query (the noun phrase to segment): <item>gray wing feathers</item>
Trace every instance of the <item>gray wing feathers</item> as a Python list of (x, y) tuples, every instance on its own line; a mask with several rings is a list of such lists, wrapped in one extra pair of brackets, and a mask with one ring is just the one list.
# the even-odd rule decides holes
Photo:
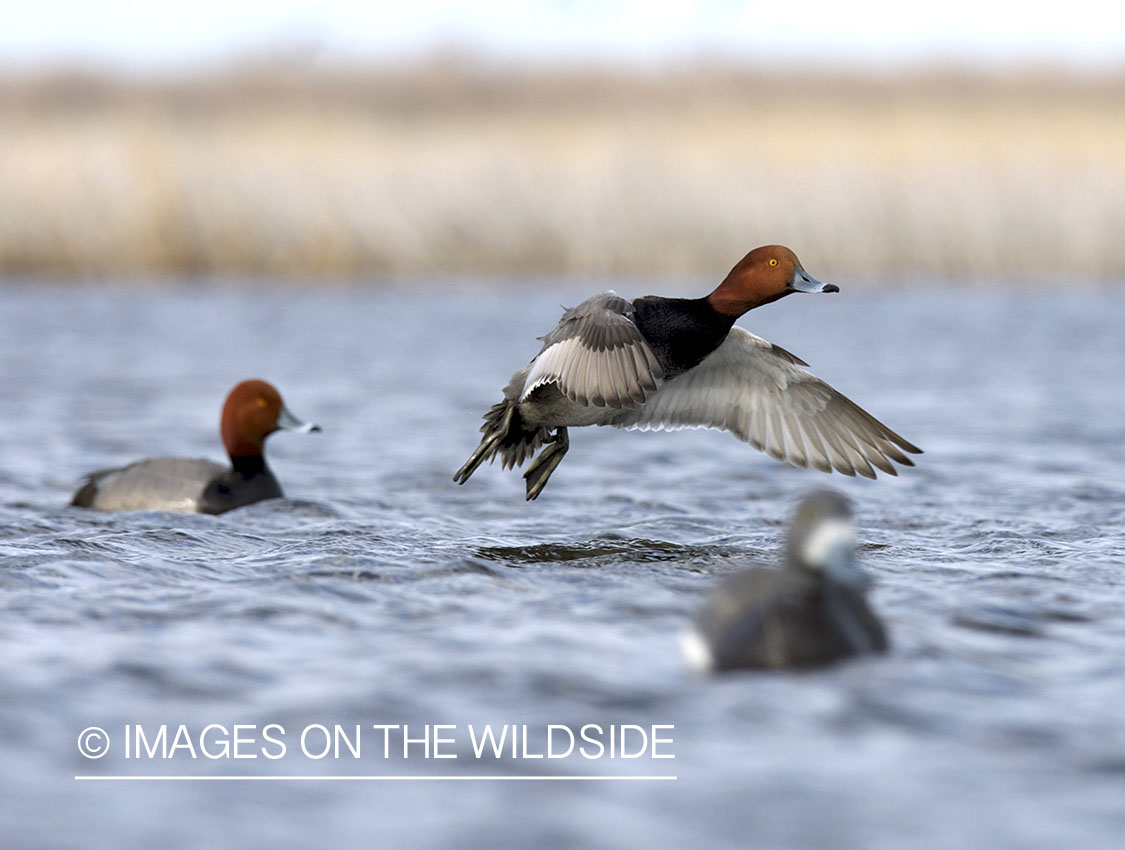
[(617, 409), (634, 409), (656, 391), (663, 378), (663, 369), (633, 321), (634, 309), (631, 303), (610, 291), (593, 297), (565, 312), (557, 327), (543, 338), (544, 347), (531, 365), (520, 399), (526, 399), (538, 386), (553, 383), (572, 401), (589, 406)]
[(723, 429), (773, 457), (799, 466), (875, 478), (877, 469), (893, 476), (897, 473), (890, 460), (909, 466), (914, 465), (904, 452), (921, 451), (838, 392), (797, 365), (801, 361), (793, 355), (736, 326), (721, 345), (697, 367), (665, 383), (642, 407), (622, 413), (607, 424), (630, 429), (671, 429), (685, 427), (706, 427)]

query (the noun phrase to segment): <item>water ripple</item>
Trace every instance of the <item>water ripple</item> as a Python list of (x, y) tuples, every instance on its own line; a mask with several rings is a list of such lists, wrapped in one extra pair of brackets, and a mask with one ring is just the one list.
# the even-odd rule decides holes
[[(272, 824), (270, 833), (238, 832), (248, 846), (273, 847), (318, 825), (318, 840), (355, 847), (373, 821), (412, 836), (434, 817), (430, 846), (492, 846), (496, 833), (471, 829), (503, 811), (527, 820), (524, 844), (595, 846), (653, 843), (830, 847), (1117, 846), (1125, 769), (1125, 536), (1125, 457), (1114, 429), (1125, 419), (1120, 339), (1125, 297), (982, 292), (956, 323), (932, 321), (949, 313), (948, 294), (855, 294), (827, 303), (809, 299), (745, 324), (814, 362), (825, 377), (927, 449), (916, 469), (879, 482), (839, 480), (779, 465), (718, 432), (631, 434), (583, 428), (543, 497), (525, 504), (518, 475), (485, 466), (462, 488), (447, 480), (476, 442), (478, 417), (569, 296), (543, 287), (518, 300), (482, 292), (246, 292), (201, 288), (123, 294), (108, 312), (94, 290), (11, 289), (0, 319), (0, 354), (23, 367), (0, 374), (0, 398), (13, 399), (0, 452), (0, 775), (10, 792), (0, 825), (12, 846), (219, 846), (247, 821)], [(360, 788), (138, 787), (126, 793), (72, 787), (74, 738), (83, 727), (142, 722), (336, 723), (674, 724), (676, 786), (573, 788)], [(791, 507), (808, 489), (831, 483), (855, 501), (862, 559), (894, 645), (890, 654), (815, 672), (695, 676), (683, 665), (678, 640), (704, 596), (722, 575), (751, 564), (777, 564)], [(65, 506), (82, 473), (161, 446), (204, 457), (218, 454), (214, 422), (223, 388), (253, 372), (277, 381), (292, 406), (325, 426), (318, 438), (271, 437), (271, 461), (291, 496), (215, 517), (146, 512), (106, 516)], [(505, 760), (495, 771), (609, 772), (654, 765)], [(343, 770), (289, 760), (280, 765), (195, 764), (201, 772)], [(472, 760), (440, 765), (394, 760), (393, 770), (487, 772)], [(183, 311), (204, 311), (209, 321), (184, 328)], [(82, 824), (60, 841), (52, 830), (62, 821)], [(480, 329), (528, 328), (524, 340)], [(58, 817), (31, 819), (11, 813), (50, 810)]]

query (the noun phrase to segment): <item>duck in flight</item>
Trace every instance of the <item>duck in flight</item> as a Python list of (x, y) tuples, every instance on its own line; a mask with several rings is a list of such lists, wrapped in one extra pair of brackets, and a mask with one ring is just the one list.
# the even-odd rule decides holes
[(876, 469), (896, 476), (893, 463), (914, 466), (907, 454), (922, 451), (804, 368), (804, 360), (733, 324), (745, 312), (795, 293), (838, 293), (839, 287), (812, 279), (791, 249), (771, 244), (749, 252), (708, 296), (692, 299), (645, 296), (628, 301), (609, 290), (565, 311), (557, 326), (544, 337), (541, 352), (526, 366), (515, 373), (504, 390), (504, 398), (485, 413), (481, 442), (453, 479), (463, 485), (482, 462), (500, 457), (504, 469), (519, 466), (545, 446), (525, 472), (527, 500), (537, 498), (569, 449), (568, 427), (607, 425), (625, 429), (652, 430), (700, 427), (723, 429), (773, 457), (801, 467), (876, 478)]

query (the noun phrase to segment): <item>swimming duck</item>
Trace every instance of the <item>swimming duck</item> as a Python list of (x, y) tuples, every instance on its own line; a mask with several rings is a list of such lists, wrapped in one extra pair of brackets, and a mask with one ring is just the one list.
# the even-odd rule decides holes
[(547, 445), (525, 472), (527, 500), (536, 499), (569, 449), (568, 426), (601, 425), (644, 430), (702, 427), (723, 429), (773, 457), (800, 466), (876, 478), (875, 468), (896, 476), (892, 462), (914, 466), (907, 454), (922, 451), (802, 367), (809, 364), (781, 348), (733, 324), (745, 312), (794, 293), (838, 293), (839, 287), (811, 278), (791, 249), (772, 244), (749, 252), (708, 296), (693, 299), (646, 296), (629, 301), (609, 290), (565, 311), (557, 326), (544, 337), (541, 352), (525, 367), (513, 374), (502, 399), (485, 414), (481, 443), (453, 478), (462, 485), (483, 461), (500, 457), (504, 468), (522, 465), (542, 445)]
[(685, 650), (692, 664), (703, 669), (722, 670), (741, 668), (803, 668), (825, 665), (857, 654), (883, 652), (889, 645), (884, 627), (865, 601), (865, 592), (871, 582), (855, 561), (856, 537), (848, 501), (838, 493), (821, 490), (801, 500), (788, 538), (785, 564), (779, 569), (760, 567), (738, 571), (720, 583), (696, 619), (695, 628), (685, 639)]
[(258, 501), (284, 496), (279, 483), (267, 465), (263, 454), (265, 438), (280, 429), (304, 433), (320, 431), (319, 426), (299, 420), (286, 408), (278, 391), (264, 380), (246, 380), (235, 386), (226, 399), (221, 416), (221, 435), (230, 459), (230, 467), (204, 459), (164, 457), (142, 460), (126, 466), (91, 473), (72, 499), (71, 505), (104, 511), (157, 510), (217, 514)]

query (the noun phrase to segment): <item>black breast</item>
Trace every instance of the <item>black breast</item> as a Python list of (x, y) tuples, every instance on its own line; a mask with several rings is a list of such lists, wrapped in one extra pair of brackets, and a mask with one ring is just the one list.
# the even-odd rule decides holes
[(212, 480), (205, 489), (200, 499), (198, 508), (201, 513), (218, 514), (246, 505), (267, 499), (283, 497), (283, 493), (277, 480), (262, 457), (239, 457), (232, 460), (233, 468)]
[(632, 303), (636, 311), (634, 321), (664, 369), (666, 378), (671, 378), (696, 366), (723, 342), (735, 320), (714, 310), (705, 298), (693, 299), (664, 298), (657, 296), (646, 296), (635, 299)]

